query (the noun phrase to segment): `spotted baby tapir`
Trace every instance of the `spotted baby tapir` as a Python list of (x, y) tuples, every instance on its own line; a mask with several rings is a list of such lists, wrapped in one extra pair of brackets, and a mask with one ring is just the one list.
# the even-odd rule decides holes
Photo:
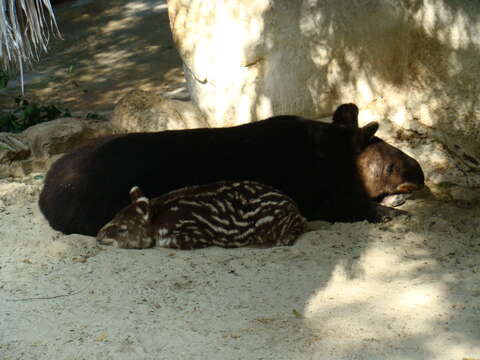
[(306, 221), (291, 198), (271, 187), (257, 182), (247, 181), (223, 181), (203, 185), (187, 187), (173, 191), (151, 200), (144, 196), (137, 185), (130, 190), (131, 204), (123, 209), (98, 232), (97, 239), (100, 244), (133, 249), (149, 248), (155, 246), (182, 249), (191, 249), (215, 246), (229, 248), (249, 246), (256, 247), (285, 246), (292, 245), (300, 234), (305, 231)]

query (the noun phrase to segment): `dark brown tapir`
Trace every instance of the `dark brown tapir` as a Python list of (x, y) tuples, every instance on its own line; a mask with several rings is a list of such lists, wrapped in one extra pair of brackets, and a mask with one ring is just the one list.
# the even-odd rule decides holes
[[(389, 144), (377, 137), (373, 137), (370, 142), (356, 158), (356, 163), (360, 178), (362, 179), (365, 190), (370, 198), (391, 206), (395, 206), (405, 202), (405, 198), (401, 196), (397, 196), (393, 197), (388, 195), (395, 195), (408, 194), (423, 187), (424, 183), (424, 174), (418, 162), (397, 148)], [(358, 129), (358, 107), (354, 104), (343, 104), (338, 107), (333, 117), (332, 123), (340, 126), (354, 129)]]
[(208, 128), (166, 131), (154, 133), (134, 133), (103, 138), (77, 148), (55, 162), (47, 174), (39, 202), (40, 209), (53, 228), (67, 234), (76, 233), (95, 236), (101, 227), (111, 220), (117, 212), (129, 204), (129, 191), (134, 186), (139, 186), (148, 198), (154, 198), (173, 190), (192, 185), (200, 185), (225, 180), (251, 180), (274, 187), (292, 198), (303, 216), (310, 220), (342, 221), (347, 222), (363, 220), (378, 222), (404, 212), (371, 201), (392, 194), (410, 192), (424, 186), (424, 175), (417, 161), (374, 136), (379, 124), (373, 121), (360, 129), (357, 124), (356, 105), (344, 104), (336, 110), (332, 125), (295, 116), (277, 116), (256, 122), (229, 128)]

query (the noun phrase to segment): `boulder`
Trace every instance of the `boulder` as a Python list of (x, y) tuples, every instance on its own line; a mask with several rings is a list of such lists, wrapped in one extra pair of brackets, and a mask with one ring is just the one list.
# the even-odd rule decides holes
[(37, 160), (44, 160), (63, 153), (67, 152), (91, 139), (112, 134), (114, 131), (110, 123), (106, 121), (82, 119), (70, 117), (58, 119), (33, 126), (27, 129), (23, 132), (23, 136), (27, 138), (29, 142), (33, 157)]
[(0, 133), (0, 178), (9, 176), (18, 177), (22, 177), (36, 171), (45, 171), (58, 157), (89, 140), (114, 133), (113, 129), (110, 122), (77, 118), (62, 118), (59, 119), (35, 125), (18, 134), (4, 133)]
[(360, 106), (360, 123), (376, 120), (381, 122), (380, 135), (420, 160), (430, 183), (480, 188), (480, 104), (478, 100), (480, 65), (480, 2), (468, 0), (444, 1), (402, 0), (368, 0), (359, 2), (328, 0), (239, 0), (210, 2), (201, 0), (169, 0), (169, 18), (174, 40), (183, 61), (187, 83), (192, 99), (211, 126), (231, 126), (279, 114), (295, 114), (313, 118), (328, 116), (340, 103), (353, 102)]
[(111, 123), (117, 131), (122, 133), (137, 132), (154, 132), (159, 131), (191, 128), (206, 127), (208, 125), (203, 116), (195, 105), (190, 102), (170, 99), (161, 96), (155, 93), (139, 90), (133, 90), (122, 97), (116, 105), (112, 114)]
[(26, 159), (30, 154), (30, 149), (28, 145), (28, 141), (20, 134), (6, 133), (0, 133), (0, 163), (3, 164), (13, 161)]

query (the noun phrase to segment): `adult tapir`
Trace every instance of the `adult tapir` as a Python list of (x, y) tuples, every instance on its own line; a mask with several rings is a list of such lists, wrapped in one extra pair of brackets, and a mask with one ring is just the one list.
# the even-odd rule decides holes
[(76, 233), (94, 236), (115, 214), (129, 203), (129, 191), (134, 186), (139, 186), (148, 198), (159, 196), (169, 191), (191, 185), (200, 185), (222, 180), (248, 180), (260, 182), (278, 189), (292, 198), (308, 220), (347, 221), (369, 220), (374, 223), (403, 212), (380, 205), (370, 199), (398, 192), (408, 192), (423, 186), (424, 176), (419, 164), (407, 155), (374, 137), (379, 123), (373, 122), (361, 128), (356, 125), (358, 109), (352, 104), (344, 104), (336, 110), (332, 125), (295, 116), (277, 116), (256, 122), (229, 128), (208, 128), (166, 131), (154, 133), (134, 133), (103, 138), (77, 148), (56, 161), (47, 174), (39, 202), (42, 212), (53, 228), (67, 234)]
[[(389, 144), (377, 137), (373, 137), (366, 147), (359, 153), (355, 160), (358, 172), (368, 196), (372, 199), (379, 201), (383, 204), (389, 204), (395, 206), (405, 202), (405, 196), (401, 196), (410, 193), (424, 186), (424, 174), (418, 162), (395, 147)], [(354, 104), (341, 104), (335, 112), (332, 120), (333, 124), (344, 127), (354, 129), (358, 129), (358, 107)]]

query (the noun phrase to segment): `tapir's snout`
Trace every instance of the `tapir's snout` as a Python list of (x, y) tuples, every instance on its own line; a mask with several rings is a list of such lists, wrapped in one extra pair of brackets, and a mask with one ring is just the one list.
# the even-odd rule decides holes
[(98, 233), (96, 239), (98, 244), (111, 246), (118, 247), (118, 243), (112, 236), (111, 232), (112, 228), (107, 226), (107, 227), (102, 228)]
[(424, 187), (424, 181), (416, 183), (410, 182), (405, 182), (396, 187), (395, 191), (393, 192), (402, 194), (411, 193), (420, 190)]
[(97, 237), (97, 243), (101, 245), (113, 246), (114, 247), (119, 247), (118, 242), (114, 239), (108, 238), (98, 239)]

